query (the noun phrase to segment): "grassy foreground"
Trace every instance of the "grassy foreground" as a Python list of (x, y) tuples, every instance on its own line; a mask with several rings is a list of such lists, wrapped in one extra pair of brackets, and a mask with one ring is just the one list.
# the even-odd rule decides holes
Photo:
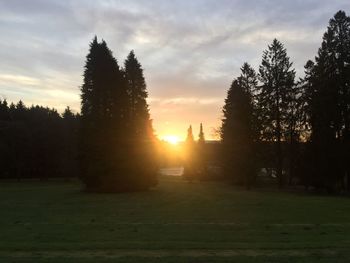
[(81, 186), (76, 182), (65, 183), (45, 182), (0, 183), (0, 262), (168, 262), (349, 262), (350, 254), (350, 199), (338, 197), (315, 196), (289, 193), (240, 190), (220, 183), (188, 183), (177, 177), (161, 177), (159, 186), (152, 191), (140, 193), (116, 194), (87, 194), (81, 192)]

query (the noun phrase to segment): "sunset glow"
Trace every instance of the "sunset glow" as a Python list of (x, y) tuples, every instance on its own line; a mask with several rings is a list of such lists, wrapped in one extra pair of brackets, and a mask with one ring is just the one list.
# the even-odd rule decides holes
[(305, 262), (350, 262), (350, 147), (350, 0), (173, 0), (87, 0), (0, 0), (0, 202), (1, 220), (0, 262), (159, 262)]
[(177, 145), (178, 144), (180, 140), (178, 136), (172, 135), (166, 135), (162, 137), (162, 141), (163, 140), (173, 145)]

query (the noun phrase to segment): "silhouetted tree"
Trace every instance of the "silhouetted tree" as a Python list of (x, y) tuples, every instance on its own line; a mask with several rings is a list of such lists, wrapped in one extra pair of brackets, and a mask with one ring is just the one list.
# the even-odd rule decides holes
[(258, 97), (259, 93), (258, 84), (258, 76), (255, 70), (249, 64), (245, 62), (241, 68), (241, 75), (237, 79), (239, 83), (242, 87), (249, 98), (250, 110), (249, 116), (250, 122), (250, 127), (249, 142), (251, 142), (247, 146), (251, 155), (246, 157), (251, 159), (250, 162), (248, 171), (250, 172), (246, 174), (247, 178), (247, 187), (250, 187), (250, 185), (255, 183), (255, 181), (258, 170), (262, 164), (261, 161), (266, 154), (266, 148), (262, 152), (260, 148), (261, 140), (262, 121), (263, 122), (259, 108), (259, 104)]
[(201, 122), (200, 124), (200, 128), (198, 140), (198, 144), (201, 145), (205, 144), (205, 138), (203, 130), (203, 126)]
[(314, 125), (314, 121), (313, 112), (315, 112), (314, 108), (317, 104), (315, 99), (314, 99), (316, 79), (315, 70), (315, 64), (312, 60), (308, 60), (304, 67), (304, 77), (300, 81), (299, 86), (301, 91), (300, 102), (300, 112), (301, 110), (300, 126), (301, 140), (304, 144), (304, 150), (298, 153), (299, 163), (299, 175), (302, 183), (307, 187), (313, 185), (318, 187), (321, 183), (321, 176), (319, 173), (315, 172), (317, 169), (315, 154), (313, 145), (311, 143), (311, 138), (312, 130)]
[(74, 114), (71, 110), (69, 106), (68, 106), (62, 115), (63, 119), (63, 138), (66, 143), (62, 146), (64, 147), (63, 153), (64, 151), (64, 161), (61, 168), (64, 174), (71, 177), (75, 176), (79, 173), (78, 168), (78, 140), (79, 124), (79, 120), (80, 116), (78, 114)]
[(268, 49), (264, 51), (262, 62), (259, 68), (259, 78), (262, 85), (260, 87), (260, 91), (258, 95), (259, 111), (261, 123), (261, 134), (263, 140), (274, 142), (276, 146), (276, 169), (280, 187), (282, 187), (284, 183), (283, 174), (283, 166), (284, 154), (282, 150), (282, 141), (286, 140), (287, 133), (289, 124), (288, 119), (289, 110), (294, 85), (295, 72), (290, 61), (285, 48), (282, 43), (275, 39), (274, 39), (272, 44), (268, 46)]
[(155, 142), (155, 138), (149, 112), (148, 105), (146, 100), (148, 95), (146, 88), (146, 84), (142, 67), (135, 55), (134, 51), (131, 51), (124, 63), (125, 76), (127, 85), (128, 105), (128, 118), (129, 128), (128, 137), (131, 139), (128, 147), (132, 152), (127, 161), (130, 163), (130, 173), (135, 177), (133, 181), (135, 185), (140, 185), (141, 188), (153, 186), (157, 183), (157, 177), (156, 179), (157, 170)]
[(191, 124), (187, 130), (187, 136), (185, 142), (185, 158), (184, 163), (185, 161), (184, 168), (184, 178), (190, 181), (191, 182), (195, 177), (197, 172), (196, 161), (195, 143), (192, 128)]
[(128, 86), (127, 89), (130, 104), (129, 109), (131, 128), (135, 136), (153, 136), (153, 134), (148, 134), (149, 131), (150, 119), (148, 107), (146, 100), (148, 95), (146, 89), (146, 83), (144, 78), (143, 71), (141, 65), (137, 59), (133, 50), (129, 54), (124, 64), (125, 70), (125, 74)]
[(2, 101), (0, 99), (0, 120), (3, 121), (8, 121), (10, 117), (9, 114), (9, 109), (8, 104), (6, 100), (6, 99)]
[(115, 116), (115, 108), (120, 105), (115, 105), (113, 98), (115, 93), (115, 89), (123, 89), (118, 84), (121, 82), (117, 78), (121, 76), (117, 62), (108, 48), (105, 42), (98, 43), (96, 36), (90, 44), (90, 50), (87, 56), (84, 74), (84, 83), (81, 89), (81, 119), (80, 142), (80, 174), (88, 190), (99, 190), (104, 188), (111, 176), (112, 172), (107, 161), (108, 157), (114, 154), (112, 146), (113, 142), (109, 133), (114, 132), (116, 136), (120, 136), (118, 129), (112, 127), (115, 123), (120, 124), (120, 116)]
[(241, 76), (233, 81), (227, 95), (223, 109), (223, 116), (221, 130), (221, 135), (223, 151), (223, 167), (226, 175), (234, 184), (245, 184), (248, 188), (252, 182), (252, 171), (251, 166), (253, 163), (253, 146), (254, 142), (253, 131), (253, 103), (252, 90), (256, 84), (256, 73), (250, 68), (248, 64), (243, 64)]
[(261, 120), (259, 118), (260, 115), (258, 105), (258, 76), (255, 71), (249, 64), (245, 62), (241, 68), (241, 74), (237, 79), (247, 95), (248, 93), (250, 97), (250, 102), (252, 106), (252, 130), (254, 139), (256, 142), (259, 138), (259, 135), (261, 131), (261, 123), (260, 125)]
[(0, 105), (0, 142), (1, 156), (0, 160), (2, 169), (0, 175), (3, 178), (11, 178), (19, 180), (25, 178), (39, 178), (43, 181), (53, 177), (59, 177), (76, 176), (76, 174), (67, 173), (61, 168), (70, 162), (70, 154), (64, 150), (73, 144), (65, 136), (66, 133), (71, 133), (71, 130), (65, 130), (63, 119), (56, 110), (37, 106), (26, 107), (21, 100), (16, 105), (12, 103), (9, 108), (6, 101)]
[(206, 147), (204, 131), (203, 130), (203, 126), (201, 122), (200, 124), (200, 129), (198, 137), (197, 146), (197, 155), (196, 153), (197, 161), (197, 167), (200, 179), (204, 179), (204, 177), (207, 177), (207, 151)]
[(82, 178), (89, 191), (106, 191), (110, 192), (121, 191), (143, 190), (155, 184), (155, 163), (151, 162), (153, 153), (153, 133), (146, 100), (147, 94), (141, 66), (132, 52), (125, 63), (125, 70), (120, 70), (117, 62), (104, 41), (98, 43), (96, 36), (90, 45), (90, 50), (87, 56), (84, 74), (84, 83), (82, 87), (81, 134), (80, 133), (81, 172)]
[(194, 138), (193, 134), (192, 125), (190, 125), (187, 131), (186, 142), (187, 143), (191, 145), (194, 144)]
[(330, 191), (336, 190), (338, 184), (343, 184), (344, 178), (347, 178), (349, 190), (350, 184), (349, 175), (350, 129), (349, 125), (350, 113), (350, 18), (342, 11), (338, 11), (330, 21), (326, 32), (323, 37), (323, 41), (314, 62), (310, 61), (306, 64), (306, 75), (303, 82), (306, 96), (306, 110), (311, 127), (311, 148), (308, 159), (314, 168), (310, 170), (312, 175), (307, 182), (317, 186), (324, 186)]
[(306, 141), (308, 136), (309, 132), (308, 124), (305, 111), (305, 103), (306, 95), (304, 91), (303, 81), (300, 81), (294, 85), (289, 95), (288, 100), (288, 108), (286, 121), (285, 144), (288, 147), (284, 147), (289, 151), (286, 154), (287, 163), (286, 172), (288, 176), (288, 184), (291, 186), (293, 183), (293, 179), (300, 178), (301, 168), (300, 166), (303, 161), (305, 147), (302, 147), (302, 143)]

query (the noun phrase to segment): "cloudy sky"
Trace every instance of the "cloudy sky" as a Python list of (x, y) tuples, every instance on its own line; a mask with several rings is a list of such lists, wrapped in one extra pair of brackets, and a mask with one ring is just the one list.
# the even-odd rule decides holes
[(261, 59), (262, 52), (273, 39), (277, 38), (284, 43), (299, 75), (302, 76), (304, 63), (315, 56), (323, 34), (330, 18), (340, 9), (350, 12), (350, 0), (344, 0), (171, 0), (108, 1), (18, 0), (0, 0), (0, 98), (10, 101), (17, 101), (21, 99), (28, 105), (32, 103), (54, 107), (61, 111), (68, 105), (76, 111), (80, 109), (79, 88), (82, 83), (82, 74), (89, 43), (95, 34), (106, 41), (121, 66), (129, 51), (133, 49), (144, 68), (149, 94), (149, 103), (156, 133), (161, 137), (167, 135), (185, 136), (188, 125), (192, 124), (197, 135), (199, 123), (203, 122), (207, 138), (214, 138), (213, 130), (220, 125), (221, 111), (227, 90), (233, 78), (239, 74), (239, 69), (243, 62), (247, 61), (257, 69)]

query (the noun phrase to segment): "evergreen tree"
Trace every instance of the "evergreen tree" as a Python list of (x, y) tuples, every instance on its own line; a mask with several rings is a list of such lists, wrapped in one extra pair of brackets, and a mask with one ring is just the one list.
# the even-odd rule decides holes
[(78, 165), (77, 161), (78, 155), (78, 131), (79, 117), (72, 112), (69, 106), (67, 106), (62, 115), (63, 119), (63, 138), (66, 143), (63, 145), (64, 151), (64, 161), (62, 164), (62, 168), (63, 172), (66, 176), (75, 177), (78, 172)]
[(143, 186), (141, 187), (148, 187), (156, 184), (157, 163), (156, 162), (155, 137), (153, 132), (152, 121), (150, 117), (147, 101), (146, 101), (148, 94), (146, 88), (146, 83), (143, 72), (142, 66), (136, 57), (134, 51), (131, 51), (125, 61), (124, 65), (125, 77), (127, 85), (128, 105), (128, 137), (131, 139), (128, 148), (132, 151), (129, 157), (130, 168), (131, 166), (135, 170), (130, 172), (135, 176), (134, 181)]
[(62, 115), (63, 118), (67, 120), (71, 120), (75, 118), (75, 117), (69, 106), (68, 105), (65, 109), (63, 114)]
[(203, 130), (203, 126), (201, 122), (200, 124), (200, 129), (198, 141), (198, 144), (201, 145), (205, 144), (205, 138)]
[(133, 50), (129, 54), (124, 64), (125, 70), (125, 74), (127, 82), (127, 90), (129, 98), (129, 107), (130, 125), (131, 131), (134, 136), (149, 136), (153, 137), (153, 133), (149, 133), (150, 123), (150, 117), (147, 102), (146, 100), (148, 95), (146, 89), (146, 84), (145, 79), (143, 74), (143, 70), (141, 65), (137, 59)]
[(239, 78), (234, 80), (228, 92), (223, 109), (223, 115), (221, 130), (221, 135), (223, 151), (223, 166), (226, 177), (228, 177), (232, 183), (239, 184), (244, 184), (249, 188), (251, 184), (254, 171), (252, 171), (253, 157), (253, 112), (252, 95), (250, 89), (248, 89), (246, 85), (249, 78), (245, 75), (246, 71), (242, 70), (243, 74)]
[(64, 150), (72, 144), (70, 141), (66, 140), (64, 126), (64, 120), (55, 109), (49, 109), (48, 107), (36, 106), (27, 107), (21, 100), (16, 104), (12, 103), (9, 108), (6, 102), (0, 103), (0, 161), (2, 169), (0, 172), (0, 177), (5, 178), (10, 178), (19, 180), (23, 178), (39, 178), (42, 180), (47, 180), (52, 177), (63, 177), (68, 175), (62, 169), (69, 161), (70, 156), (69, 152)]
[(112, 191), (111, 186), (113, 182), (116, 188), (123, 185), (123, 180), (120, 166), (114, 166), (115, 161), (114, 158), (121, 155), (121, 149), (118, 148), (118, 142), (125, 134), (125, 126), (124, 116), (127, 106), (124, 102), (125, 100), (126, 88), (123, 84), (123, 76), (115, 59), (104, 41), (98, 43), (96, 36), (90, 44), (90, 50), (87, 56), (84, 74), (84, 83), (81, 89), (81, 117), (80, 148), (81, 160), (80, 164), (81, 176), (88, 190), (99, 191)]
[[(316, 57), (315, 62), (308, 62), (306, 66), (307, 70), (304, 81), (305, 93), (308, 99), (306, 108), (311, 127), (311, 150), (310, 154), (313, 165), (316, 169), (313, 170), (312, 183), (327, 187), (329, 191), (335, 191), (336, 185), (344, 181), (344, 177), (349, 174), (350, 169), (349, 165), (350, 137), (349, 123), (350, 119), (350, 27), (350, 18), (342, 11), (338, 11), (330, 21), (327, 30), (324, 35), (322, 44)], [(350, 179), (347, 187), (350, 190)]]
[(249, 103), (251, 106), (251, 135), (254, 142), (257, 144), (260, 138), (261, 126), (261, 121), (259, 109), (258, 104), (258, 76), (253, 68), (249, 64), (245, 62), (241, 68), (241, 75), (237, 79), (239, 83), (244, 90), (244, 92), (248, 95), (249, 99)]
[(126, 87), (122, 85), (123, 83), (123, 77), (118, 65), (117, 61), (113, 56), (105, 41), (98, 43), (96, 36), (90, 44), (90, 50), (87, 56), (84, 74), (84, 83), (81, 89), (82, 94), (81, 95), (81, 114), (83, 122), (91, 128), (101, 125), (109, 125), (113, 122), (121, 124), (123, 115), (126, 107), (123, 103), (126, 97)]
[(9, 119), (9, 109), (8, 104), (6, 100), (6, 99), (2, 101), (0, 99), (0, 121), (8, 121)]
[(16, 104), (15, 118), (18, 120), (25, 120), (26, 118), (27, 107), (24, 104), (21, 100)]
[(244, 90), (247, 94), (249, 93), (253, 95), (256, 95), (257, 91), (258, 77), (254, 69), (246, 62), (245, 62), (241, 68), (241, 74), (238, 78), (240, 84)]
[(312, 147), (310, 147), (310, 142), (311, 138), (312, 130), (315, 124), (315, 119), (313, 115), (316, 100), (314, 99), (316, 79), (315, 70), (315, 64), (312, 60), (308, 60), (304, 67), (304, 72), (305, 76), (300, 80), (301, 94), (300, 101), (301, 99), (301, 110), (302, 114), (301, 123), (304, 141), (306, 146), (304, 152), (304, 154), (300, 157), (302, 158), (300, 175), (303, 183), (306, 187), (315, 183), (320, 174), (313, 172), (317, 169), (316, 167), (315, 156), (312, 151)]
[(303, 151), (303, 147), (301, 147), (302, 142), (305, 141), (308, 135), (308, 130), (305, 113), (305, 97), (304, 92), (303, 81), (300, 81), (293, 86), (288, 98), (288, 108), (286, 117), (286, 121), (285, 142), (287, 147), (285, 147), (287, 151), (286, 156), (287, 162), (286, 173), (288, 176), (288, 184), (291, 185), (293, 184), (293, 180), (299, 176), (301, 172), (301, 162), (303, 162), (302, 158), (304, 158)]
[(248, 188), (254, 183), (255, 177), (255, 169), (257, 157), (255, 146), (259, 140), (259, 126), (256, 96), (257, 90), (257, 75), (253, 68), (248, 63), (244, 63), (241, 69), (241, 74), (237, 79), (233, 80), (231, 87), (228, 91), (223, 110), (224, 115), (222, 120), (221, 133), (223, 156), (223, 165), (226, 176), (234, 183), (245, 184)]
[(192, 125), (190, 125), (187, 131), (186, 142), (186, 144), (192, 145), (194, 142), (194, 138), (192, 129)]
[(96, 36), (90, 45), (90, 50), (87, 57), (84, 75), (84, 83), (82, 87), (82, 114), (81, 119), (82, 123), (81, 134), (81, 167), (82, 177), (89, 191), (106, 191), (110, 192), (143, 190), (148, 188), (156, 183), (156, 167), (154, 158), (153, 131), (146, 101), (147, 93), (142, 68), (132, 51), (126, 61), (124, 70), (120, 70), (117, 62), (104, 41), (98, 43)]
[(197, 169), (199, 174), (199, 178), (203, 180), (206, 175), (207, 177), (207, 151), (205, 141), (205, 137), (202, 123), (200, 123), (200, 129), (198, 137), (197, 148), (196, 154), (197, 162)]
[(290, 61), (285, 48), (282, 43), (275, 38), (270, 46), (264, 52), (262, 62), (259, 68), (259, 78), (262, 85), (260, 87), (260, 91), (258, 95), (259, 111), (261, 123), (261, 134), (263, 140), (273, 142), (276, 146), (276, 150), (275, 154), (276, 158), (277, 177), (279, 178), (279, 184), (281, 188), (284, 184), (283, 173), (282, 175), (284, 154), (282, 150), (282, 142), (286, 140), (288, 129), (288, 111), (290, 106), (291, 96), (293, 96), (293, 91), (295, 75), (295, 72)]
[(192, 129), (192, 125), (191, 124), (187, 130), (187, 136), (185, 142), (185, 158), (184, 163), (185, 161), (184, 168), (184, 178), (190, 181), (190, 182), (195, 178), (197, 170), (196, 164), (196, 160), (195, 143)]

